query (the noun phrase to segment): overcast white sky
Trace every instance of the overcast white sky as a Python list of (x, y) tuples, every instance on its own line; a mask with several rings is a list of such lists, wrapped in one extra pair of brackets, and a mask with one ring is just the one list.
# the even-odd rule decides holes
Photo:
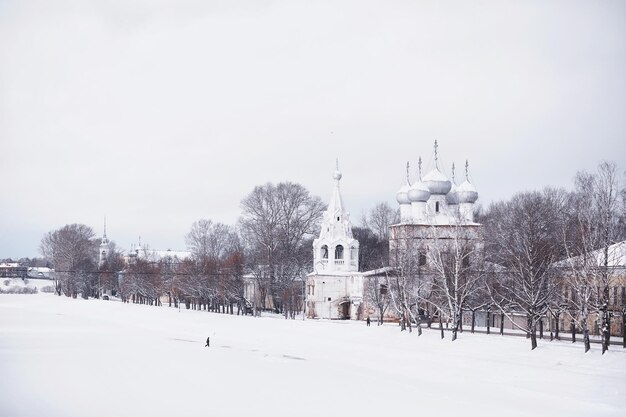
[(461, 167), (467, 157), (482, 205), (509, 197), (516, 192), (551, 185), (569, 186), (577, 169), (593, 170), (601, 160), (614, 160), (622, 172), (626, 167), (626, 1), (297, 1), (191, 1), (32, 1), (0, 0), (0, 257), (36, 256), (43, 233), (73, 222), (89, 224), (101, 235), (103, 215), (107, 215), (107, 235), (125, 250), (140, 237), (155, 249), (184, 249), (184, 236), (193, 221), (203, 218), (234, 224), (240, 213), (239, 202), (256, 185), (289, 180), (300, 183), (326, 201), (330, 196), (335, 158), (341, 160), (343, 198), (355, 221), (378, 201), (394, 203), (407, 159), (416, 167), (418, 155), (431, 165), (433, 139), (439, 139), (441, 159), (449, 175), (452, 161)]

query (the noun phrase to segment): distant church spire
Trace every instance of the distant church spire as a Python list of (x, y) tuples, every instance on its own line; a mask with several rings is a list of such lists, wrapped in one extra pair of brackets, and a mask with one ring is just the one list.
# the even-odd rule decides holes
[(465, 165), (465, 176), (467, 181), (469, 182), (468, 168), (469, 164), (468, 165), (468, 161), (466, 158)]
[(454, 184), (455, 180), (455, 165), (453, 161), (452, 166), (452, 181)]
[(438, 143), (436, 139), (434, 142), (434, 158), (435, 166), (438, 170)]
[(103, 236), (101, 240), (98, 259), (99, 261), (99, 266), (102, 266), (109, 252), (109, 241), (106, 234), (106, 216), (104, 216), (104, 223)]

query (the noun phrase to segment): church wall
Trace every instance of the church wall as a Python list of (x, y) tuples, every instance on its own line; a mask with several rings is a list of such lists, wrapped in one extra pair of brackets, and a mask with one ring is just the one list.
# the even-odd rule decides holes
[(455, 239), (461, 239), (473, 242), (479, 252), (483, 248), (482, 233), (482, 225), (478, 224), (457, 226), (441, 225), (434, 226), (426, 225), (414, 225), (400, 224), (390, 226), (389, 253), (390, 266), (396, 267), (401, 265), (403, 259), (407, 252), (412, 252), (415, 258), (420, 254), (426, 256), (428, 251), (436, 245), (444, 245), (449, 244)]
[[(342, 319), (351, 317), (355, 318), (357, 310), (360, 304), (361, 295), (363, 294), (363, 277), (355, 273), (355, 275), (340, 276), (328, 275), (317, 275), (309, 276), (307, 283), (307, 302), (308, 316), (314, 318), (319, 318)], [(350, 307), (345, 307), (346, 303)]]

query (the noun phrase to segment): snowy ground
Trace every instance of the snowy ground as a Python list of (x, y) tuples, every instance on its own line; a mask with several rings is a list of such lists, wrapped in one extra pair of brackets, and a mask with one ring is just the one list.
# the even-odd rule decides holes
[(14, 288), (22, 288), (26, 287), (31, 288), (37, 288), (38, 292), (48, 288), (53, 291), (54, 286), (54, 282), (49, 279), (25, 278), (26, 279), (18, 278), (0, 278), (0, 289), (6, 292)]
[[(128, 304), (112, 301), (70, 299), (49, 294), (0, 296), (0, 416), (256, 416), (386, 416), (398, 413), (429, 416), (621, 416), (626, 415), (626, 351), (616, 347), (602, 357), (596, 344), (586, 356), (580, 344), (541, 341), (538, 349), (532, 353), (525, 338), (462, 334), (458, 341), (440, 340), (438, 332), (428, 331), (422, 336), (399, 331), (396, 325), (366, 327), (363, 323), (243, 317)], [(211, 336), (211, 348), (204, 347), (206, 337)]]

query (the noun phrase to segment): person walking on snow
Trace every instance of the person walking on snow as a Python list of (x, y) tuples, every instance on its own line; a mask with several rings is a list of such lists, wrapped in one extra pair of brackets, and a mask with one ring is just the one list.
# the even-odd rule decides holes
[(368, 316), (366, 320), (366, 323), (369, 328), (371, 322), (370, 320), (370, 317)]
[(208, 337), (207, 336), (206, 343), (205, 347), (209, 347), (210, 345), (210, 337)]

